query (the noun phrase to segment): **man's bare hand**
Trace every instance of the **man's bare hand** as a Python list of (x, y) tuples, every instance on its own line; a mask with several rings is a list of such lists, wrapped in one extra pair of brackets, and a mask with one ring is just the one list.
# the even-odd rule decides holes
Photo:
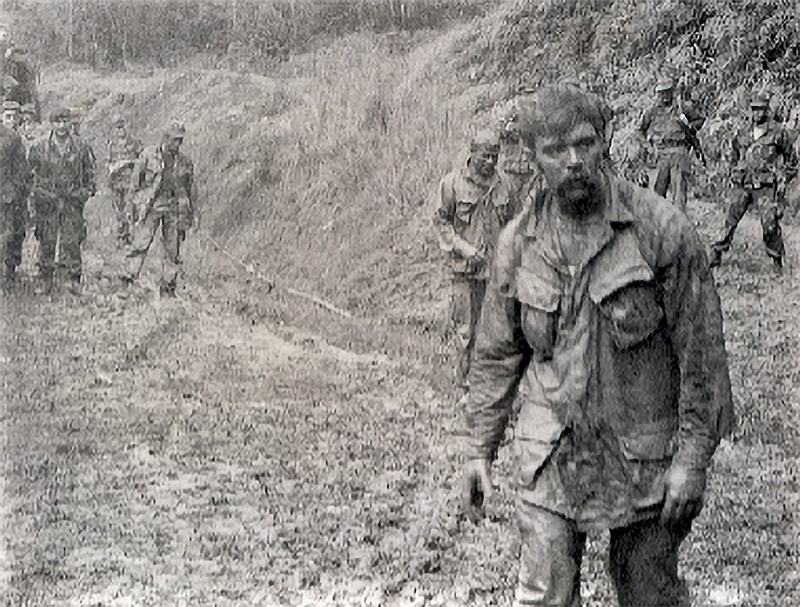
[(484, 500), (492, 493), (491, 470), (491, 465), (489, 461), (484, 459), (476, 459), (467, 462), (464, 469), (462, 491), (462, 505), (467, 516), (473, 523), (477, 523), (484, 516)]
[(665, 525), (683, 524), (692, 520), (699, 514), (703, 506), (703, 497), (706, 485), (706, 470), (691, 469), (681, 464), (674, 463), (666, 473), (664, 478), (665, 490), (665, 501), (661, 516), (661, 523)]

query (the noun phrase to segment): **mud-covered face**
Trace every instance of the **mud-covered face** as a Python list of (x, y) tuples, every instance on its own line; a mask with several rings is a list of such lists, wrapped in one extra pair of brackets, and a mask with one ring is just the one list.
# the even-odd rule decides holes
[(664, 90), (658, 91), (659, 99), (660, 103), (665, 106), (671, 105), (673, 101), (673, 90), (671, 89)]
[(70, 120), (65, 117), (58, 117), (53, 123), (53, 129), (55, 133), (58, 137), (67, 137), (70, 133)]
[(4, 126), (8, 128), (14, 128), (17, 124), (17, 115), (15, 111), (11, 110), (4, 110), (2, 120)]
[(535, 153), (536, 163), (544, 177), (549, 189), (554, 192), (562, 211), (570, 215), (581, 216), (591, 214), (601, 202), (599, 196), (603, 165), (606, 149), (605, 140), (589, 122), (581, 122), (565, 133), (537, 137)]
[(761, 105), (751, 107), (751, 113), (754, 124), (762, 124), (767, 121), (768, 117), (768, 108), (765, 106), (759, 106)]
[(471, 153), (470, 162), (475, 171), (484, 178), (488, 178), (494, 176), (499, 154), (499, 150), (493, 146), (482, 146)]
[(177, 154), (183, 142), (183, 137), (179, 136), (165, 135), (163, 140), (162, 147), (165, 151), (173, 155)]

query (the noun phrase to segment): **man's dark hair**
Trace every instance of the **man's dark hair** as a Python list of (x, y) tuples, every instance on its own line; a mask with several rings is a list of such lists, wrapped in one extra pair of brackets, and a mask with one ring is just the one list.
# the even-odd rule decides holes
[(610, 109), (599, 96), (582, 89), (572, 82), (545, 86), (520, 102), (519, 123), (520, 137), (532, 148), (537, 137), (558, 135), (567, 133), (579, 123), (589, 122), (601, 136), (605, 136), (607, 126), (612, 117)]

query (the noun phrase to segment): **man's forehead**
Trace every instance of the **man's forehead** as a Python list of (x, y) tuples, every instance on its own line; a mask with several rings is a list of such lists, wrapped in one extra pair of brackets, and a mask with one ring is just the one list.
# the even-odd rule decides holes
[(537, 139), (543, 144), (553, 143), (558, 141), (567, 142), (581, 139), (587, 137), (592, 137), (598, 135), (595, 128), (589, 121), (583, 121), (576, 124), (567, 131), (542, 136)]

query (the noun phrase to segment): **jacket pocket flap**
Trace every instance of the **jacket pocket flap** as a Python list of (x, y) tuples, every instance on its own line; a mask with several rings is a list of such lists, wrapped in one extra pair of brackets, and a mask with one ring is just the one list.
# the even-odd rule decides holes
[(677, 449), (676, 435), (677, 431), (677, 422), (670, 421), (654, 425), (661, 427), (643, 428), (634, 434), (619, 437), (619, 444), (625, 459), (645, 461), (667, 459), (673, 456)]
[(521, 254), (520, 264), (517, 270), (516, 281), (518, 298), (520, 302), (534, 308), (547, 312), (554, 312), (558, 309), (562, 295), (560, 278), (557, 271), (538, 254), (529, 247), (525, 247)]
[(598, 304), (615, 292), (629, 284), (639, 282), (649, 282), (654, 280), (655, 274), (641, 253), (635, 235), (630, 231), (625, 231), (617, 234), (614, 240), (599, 254), (594, 263), (594, 267), (589, 284), (589, 295), (594, 303)]

